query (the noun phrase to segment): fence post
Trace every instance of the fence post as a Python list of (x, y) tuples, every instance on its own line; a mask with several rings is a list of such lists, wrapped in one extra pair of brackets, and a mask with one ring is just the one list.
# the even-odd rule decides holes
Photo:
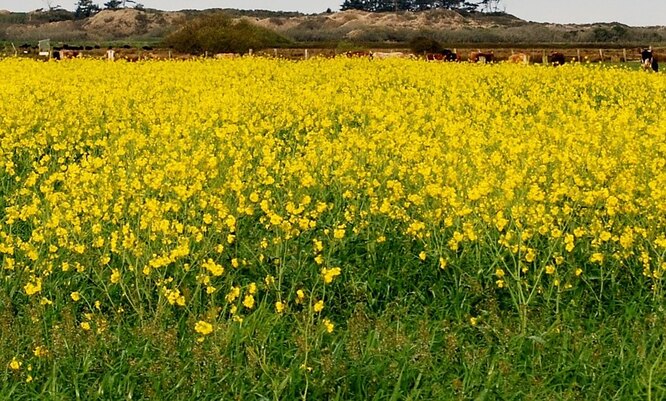
[(308, 60), (309, 56), (308, 53), (308, 49), (305, 49), (305, 60)]
[(274, 57), (277, 58), (277, 48), (274, 48)]
[(577, 60), (580, 64), (581, 60), (580, 49), (577, 49)]
[(599, 49), (600, 59), (601, 57), (601, 62), (604, 62), (604, 57), (603, 50), (601, 49)]
[(623, 62), (626, 63), (627, 61), (627, 54), (626, 49), (623, 49)]
[(548, 64), (548, 60), (546, 54), (546, 50), (544, 50), (546, 49), (542, 50), (542, 64)]

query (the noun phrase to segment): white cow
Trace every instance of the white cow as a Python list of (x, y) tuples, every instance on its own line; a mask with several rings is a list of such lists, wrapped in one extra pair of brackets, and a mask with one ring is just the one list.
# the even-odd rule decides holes
[(386, 59), (407, 58), (410, 56), (402, 52), (372, 52), (371, 54), (371, 58), (381, 60)]

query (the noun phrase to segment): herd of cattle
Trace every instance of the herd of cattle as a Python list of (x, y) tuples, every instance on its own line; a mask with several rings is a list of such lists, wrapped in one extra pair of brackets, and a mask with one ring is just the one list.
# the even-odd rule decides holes
[[(371, 59), (410, 58), (418, 58), (415, 54), (402, 52), (383, 52), (361, 51), (350, 51), (345, 54), (349, 57), (365, 57)], [(645, 70), (658, 72), (659, 68), (658, 61), (651, 48), (640, 49), (641, 59), (641, 64)], [(422, 57), (429, 61), (446, 61), (453, 62), (462, 60), (457, 53), (451, 50), (446, 49), (437, 53), (425, 53)], [(479, 50), (470, 52), (467, 58), (468, 61), (474, 63), (491, 63), (499, 60), (495, 56), (494, 52), (484, 52)], [(548, 55), (544, 55), (543, 62), (555, 66), (563, 65), (567, 62), (567, 58), (562, 52), (552, 51)], [(507, 59), (508, 62), (514, 63), (530, 64), (530, 54), (520, 52), (511, 54)]]
[[(445, 49), (439, 52), (417, 55), (413, 53), (397, 51), (384, 52), (367, 50), (349, 51), (344, 53), (347, 57), (356, 58), (366, 58), (374, 60), (395, 59), (424, 59), (429, 61), (456, 62), (465, 60), (455, 50)], [(129, 45), (116, 49), (109, 48), (103, 58), (113, 61), (122, 60), (132, 62), (144, 60), (158, 60), (165, 59), (186, 60), (195, 57), (191, 55), (173, 55), (169, 52), (168, 57), (162, 54), (156, 53), (152, 47), (144, 46), (138, 54)], [(57, 60), (70, 59), (79, 57), (93, 55), (100, 46), (71, 46), (65, 45), (61, 47), (55, 47), (51, 53), (51, 58)], [(643, 69), (658, 72), (659, 67), (657, 59), (651, 47), (639, 50)], [(467, 56), (467, 61), (474, 63), (492, 63), (501, 60), (491, 51), (483, 51), (479, 50), (470, 52)], [(567, 58), (562, 52), (553, 51), (548, 54), (544, 54), (542, 60), (535, 61), (557, 66), (567, 63)], [(513, 53), (505, 58), (507, 62), (521, 64), (528, 64), (532, 61), (530, 54), (521, 52)], [(218, 59), (239, 58), (241, 54), (229, 53), (211, 55)], [(20, 46), (27, 55), (30, 47), (26, 45)]]
[[(345, 54), (349, 57), (366, 57), (372, 59), (405, 58), (418, 58), (413, 53), (397, 52), (390, 52), (352, 51)], [(456, 52), (446, 49), (437, 53), (426, 53), (422, 56), (429, 61), (450, 61), (448, 62), (462, 61), (462, 59)], [(491, 63), (499, 60), (492, 51), (488, 52), (484, 52), (480, 51), (473, 51), (468, 54), (467, 61), (474, 63)], [(560, 52), (553, 51), (547, 57), (548, 63), (556, 66), (566, 64), (566, 58), (564, 54)], [(507, 60), (507, 62), (528, 64), (530, 61), (530, 56), (526, 53), (513, 53)]]

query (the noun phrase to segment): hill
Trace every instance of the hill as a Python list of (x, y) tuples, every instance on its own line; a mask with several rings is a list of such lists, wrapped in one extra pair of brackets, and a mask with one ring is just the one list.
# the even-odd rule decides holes
[(470, 13), (447, 10), (435, 10), (422, 12), (372, 13), (352, 10), (343, 12), (306, 15), (301, 13), (220, 9), (167, 12), (156, 10), (121, 9), (117, 10), (105, 10), (85, 20), (74, 20), (73, 15), (65, 11), (20, 13), (0, 12), (0, 40), (11, 41), (34, 41), (47, 38), (57, 41), (72, 41), (103, 42), (121, 40), (145, 40), (158, 41), (190, 19), (213, 13), (224, 12), (233, 18), (244, 19), (261, 26), (275, 31), (297, 43), (316, 43), (329, 45), (341, 42), (352, 42), (380, 44), (404, 43), (417, 36), (428, 36), (448, 44), (507, 44), (518, 45), (558, 43), (583, 44), (655, 44), (666, 43), (666, 27), (632, 27), (617, 23), (606, 23), (579, 25), (552, 24), (529, 22), (505, 13)]

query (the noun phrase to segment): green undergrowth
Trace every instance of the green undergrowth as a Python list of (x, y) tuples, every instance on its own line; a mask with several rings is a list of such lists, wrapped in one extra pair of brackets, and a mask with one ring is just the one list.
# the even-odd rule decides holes
[[(277, 316), (264, 301), (241, 322), (221, 322), (213, 333), (201, 341), (191, 331), (192, 321), (168, 309), (143, 320), (128, 312), (91, 311), (108, 317), (103, 326), (97, 322), (90, 331), (80, 330), (75, 307), (70, 304), (55, 310), (48, 305), (11, 303), (5, 286), (0, 311), (0, 360), (21, 360), (21, 369), (15, 370), (6, 365), (0, 369), (0, 399), (73, 399), (96, 400), (121, 399), (205, 400), (234, 399), (287, 399), (392, 400), (405, 399), (500, 400), (588, 400), (663, 399), (666, 394), (666, 366), (664, 362), (666, 314), (649, 292), (625, 294), (619, 284), (600, 298), (581, 303), (573, 296), (560, 306), (545, 302), (534, 305), (524, 315), (516, 313), (506, 292), (472, 278), (451, 272), (447, 280), (424, 291), (404, 287), (382, 302), (368, 302), (368, 296), (378, 291), (358, 283), (347, 288), (345, 309), (335, 310), (336, 326), (332, 334), (315, 324), (307, 311), (294, 310), (289, 318)], [(45, 355), (36, 356), (37, 347), (47, 350)]]

